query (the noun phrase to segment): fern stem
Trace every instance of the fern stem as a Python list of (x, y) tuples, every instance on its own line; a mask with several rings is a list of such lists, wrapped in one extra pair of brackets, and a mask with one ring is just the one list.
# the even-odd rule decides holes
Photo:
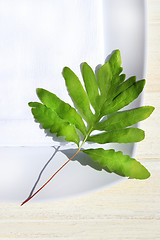
[(74, 155), (61, 166), (50, 178), (50, 179), (41, 186), (35, 193), (24, 201), (21, 205), (22, 206), (29, 201), (38, 193), (47, 185), (60, 170), (71, 160), (76, 156), (81, 149), (83, 145), (86, 141), (91, 132), (92, 132), (93, 128), (94, 127), (90, 127), (90, 128), (87, 133), (82, 143)]
[(42, 185), (44, 186), (42, 186), (30, 197), (25, 200), (21, 205), (22, 206), (30, 200), (39, 192), (48, 184), (59, 171), (71, 160), (77, 155), (80, 150), (80, 147), (75, 154), (61, 166), (50, 178), (47, 182), (44, 182), (46, 183)]
[(87, 134), (79, 148), (78, 147), (79, 151), (80, 151), (83, 145), (86, 141), (90, 133), (87, 133)]

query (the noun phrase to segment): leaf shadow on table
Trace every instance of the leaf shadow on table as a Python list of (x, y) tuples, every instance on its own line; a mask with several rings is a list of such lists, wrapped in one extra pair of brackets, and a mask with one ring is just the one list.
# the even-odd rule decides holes
[(60, 146), (56, 147), (52, 147), (54, 148), (54, 151), (52, 155), (47, 161), (38, 175), (36, 182), (34, 183), (32, 188), (27, 198), (26, 197), (26, 201), (28, 199), (33, 195), (34, 191), (35, 190), (37, 185), (41, 178), (44, 171), (48, 165), (53, 159), (56, 154), (59, 150)]
[[(37, 179), (33, 185), (33, 186), (26, 200), (30, 198), (34, 193), (37, 186), (41, 178), (43, 173), (47, 167), (50, 162), (53, 161), (55, 156), (56, 156), (57, 152), (60, 152), (64, 154), (69, 159), (73, 156), (78, 149), (74, 149), (60, 150), (60, 146), (56, 147), (53, 146), (54, 151), (51, 157), (47, 160), (45, 164), (39, 173)], [(103, 168), (102, 168), (98, 162), (94, 162), (88, 155), (82, 152), (80, 152), (70, 161), (77, 161), (83, 166), (89, 166), (94, 169), (98, 171), (102, 171), (102, 169), (110, 173), (109, 169), (107, 167)]]
[[(92, 160), (91, 158), (82, 152), (80, 152), (70, 161), (77, 161), (83, 166), (87, 166), (87, 165), (99, 171), (103, 170), (102, 169), (101, 166), (97, 163), (93, 161)], [(65, 150), (60, 150), (63, 154), (67, 156), (68, 159), (70, 159), (75, 153), (78, 149), (69, 149)]]
[[(106, 167), (102, 168), (100, 164), (98, 162), (94, 162), (88, 155), (82, 152), (80, 152), (70, 161), (77, 161), (83, 166), (89, 166), (94, 169), (98, 171), (102, 171), (102, 169), (103, 169), (108, 172), (110, 173), (110, 170)], [(78, 149), (69, 149), (65, 150), (58, 150), (60, 151), (67, 156), (68, 159), (70, 159), (75, 153)]]

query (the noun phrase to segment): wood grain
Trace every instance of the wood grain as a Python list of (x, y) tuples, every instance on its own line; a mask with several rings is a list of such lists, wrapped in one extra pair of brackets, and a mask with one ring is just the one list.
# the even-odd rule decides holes
[(150, 171), (152, 175), (147, 181), (127, 180), (117, 185), (101, 191), (84, 196), (61, 201), (41, 203), (31, 203), (22, 207), (16, 203), (0, 203), (0, 240), (15, 239), (32, 240), (36, 239), (47, 240), (53, 239), (62, 240), (118, 240), (124, 239), (131, 240), (156, 240), (160, 239), (160, 153), (160, 129), (159, 125), (160, 107), (160, 27), (160, 0), (148, 0), (149, 20), (149, 40), (148, 67), (147, 82), (145, 98), (145, 104), (155, 106), (156, 110), (150, 118), (142, 123), (141, 126), (146, 132), (146, 139), (142, 142), (138, 144), (137, 153), (137, 157)]

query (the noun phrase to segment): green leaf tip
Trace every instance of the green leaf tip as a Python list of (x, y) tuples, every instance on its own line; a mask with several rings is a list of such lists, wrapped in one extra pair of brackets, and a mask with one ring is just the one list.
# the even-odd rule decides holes
[(122, 61), (121, 60), (121, 54), (119, 49), (116, 49), (111, 56), (109, 60), (109, 62), (111, 66), (113, 74), (116, 74), (122, 72), (123, 68), (121, 66)]
[(81, 116), (77, 113), (76, 109), (72, 107), (67, 103), (66, 103), (59, 98), (54, 94), (44, 89), (38, 88), (37, 90), (37, 94), (39, 98), (44, 105), (49, 108), (53, 111), (55, 111), (58, 116), (64, 120), (72, 124), (79, 130), (80, 130), (83, 135), (86, 135), (87, 130)]
[(68, 90), (68, 92), (75, 106), (82, 117), (88, 123), (92, 122), (94, 116), (90, 108), (89, 98), (81, 83), (79, 79), (71, 69), (67, 67), (66, 66), (63, 70), (63, 76), (65, 80), (66, 85)]
[(85, 86), (86, 91), (88, 95), (89, 100), (92, 106), (95, 110), (96, 111), (98, 111), (99, 107), (97, 101), (99, 97), (98, 83), (97, 82), (96, 77), (91, 67), (85, 62), (82, 64), (82, 68), (81, 68), (83, 79)]
[(133, 128), (133, 127), (131, 128), (127, 128), (121, 129), (105, 132), (88, 137), (87, 141), (102, 144), (115, 142), (116, 143), (129, 143), (138, 142), (142, 141), (145, 137), (145, 134), (143, 130), (138, 128)]
[(133, 158), (132, 158), (128, 155), (122, 155), (124, 154), (120, 151), (116, 152), (116, 151), (112, 149), (108, 150), (105, 150), (101, 148), (97, 148), (99, 149), (92, 149), (82, 150), (82, 151), (90, 156), (92, 160), (99, 163), (103, 168), (107, 167), (111, 173), (112, 172), (113, 172), (121, 176), (122, 176), (139, 179), (145, 179), (149, 178), (150, 174), (148, 170), (139, 162)]
[(120, 111), (109, 117), (107, 120), (103, 121), (100, 122), (95, 125), (95, 129), (103, 131), (101, 130), (109, 131), (118, 129), (125, 128), (129, 126), (133, 125), (143, 120), (144, 120), (150, 116), (154, 109), (154, 107), (148, 106), (145, 106), (125, 111)]
[(37, 102), (30, 102), (30, 107), (32, 107), (32, 114), (33, 114), (35, 119), (41, 124), (44, 129), (49, 129), (51, 133), (56, 133), (56, 136), (64, 136), (66, 141), (73, 142), (77, 144), (78, 147), (79, 145), (79, 140), (80, 142), (79, 136), (76, 131), (75, 127), (71, 124), (58, 116), (56, 112), (42, 104)]

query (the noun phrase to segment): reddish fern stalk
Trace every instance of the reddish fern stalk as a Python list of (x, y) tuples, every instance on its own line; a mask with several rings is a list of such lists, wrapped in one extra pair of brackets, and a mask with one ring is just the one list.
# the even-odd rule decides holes
[(80, 150), (79, 148), (76, 153), (68, 160), (55, 172), (47, 182), (45, 182), (45, 184), (38, 189), (33, 195), (25, 200), (21, 205), (22, 206), (29, 201), (38, 193), (49, 183), (60, 170), (66, 165), (68, 165), (66, 164), (70, 162), (70, 160), (71, 160), (77, 155)]

